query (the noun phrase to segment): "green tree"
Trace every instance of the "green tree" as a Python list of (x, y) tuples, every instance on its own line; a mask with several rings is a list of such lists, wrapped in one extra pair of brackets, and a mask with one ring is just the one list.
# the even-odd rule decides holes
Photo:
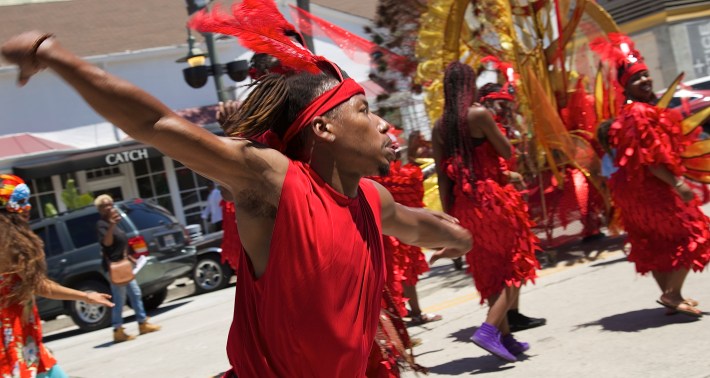
[(53, 203), (49, 202), (44, 205), (44, 216), (47, 217), (52, 217), (57, 216), (58, 212), (56, 208)]
[(61, 196), (64, 203), (68, 210), (72, 210), (81, 208), (92, 204), (95, 198), (89, 193), (80, 194), (73, 179), (69, 179), (66, 183), (65, 188), (62, 192)]

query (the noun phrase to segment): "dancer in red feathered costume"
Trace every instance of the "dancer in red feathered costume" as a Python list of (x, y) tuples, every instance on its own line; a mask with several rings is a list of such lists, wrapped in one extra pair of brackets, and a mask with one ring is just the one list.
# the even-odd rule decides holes
[[(512, 80), (503, 85), (493, 82), (483, 85), (479, 90), (479, 95), (478, 102), (480, 103), (490, 111), (499, 129), (506, 137), (512, 141), (514, 139), (520, 140), (520, 134), (518, 130), (514, 128), (515, 100), (515, 93)], [(519, 296), (507, 312), (507, 319), (511, 332), (515, 332), (542, 326), (546, 324), (546, 318), (540, 318), (528, 317), (519, 311)], [(518, 158), (520, 154), (523, 161), (526, 159), (524, 146), (521, 148), (514, 147), (514, 152), (506, 162), (509, 170), (515, 170), (518, 165)], [(495, 59), (494, 61), (501, 65), (499, 59), (492, 57), (488, 57)]]
[(696, 301), (682, 296), (681, 290), (689, 270), (702, 271), (710, 259), (710, 240), (709, 220), (700, 209), (698, 200), (682, 177), (685, 169), (681, 164), (681, 154), (694, 136), (683, 136), (680, 114), (673, 110), (663, 109), (655, 106), (656, 98), (652, 89), (652, 80), (640, 54), (634, 48), (633, 42), (626, 36), (614, 33), (608, 36), (610, 40), (600, 37), (591, 44), (591, 48), (617, 70), (617, 83), (624, 91), (626, 101), (608, 132), (608, 144), (616, 152), (614, 161), (618, 169), (611, 177), (610, 186), (615, 206), (620, 207), (622, 224), (628, 235), (631, 249), (628, 259), (635, 263), (637, 272), (644, 274), (650, 272), (663, 292), (658, 303), (674, 311), (697, 317), (703, 316)]
[(476, 287), (481, 295), (481, 303), (487, 300), (490, 307), (486, 320), (471, 338), (478, 346), (507, 361), (516, 361), (516, 356), (529, 348), (529, 344), (516, 341), (510, 333), (506, 314), (518, 296), (521, 285), (534, 280), (539, 264), (534, 253), (538, 250), (538, 239), (530, 230), (532, 223), (529, 219), (526, 205), (517, 189), (512, 184), (521, 182), (521, 175), (508, 170), (504, 159), (509, 159), (512, 153), (511, 144), (498, 127), (487, 109), (474, 103), (476, 92), (476, 76), (472, 68), (459, 62), (452, 62), (446, 69), (444, 80), (445, 103), (443, 116), (436, 124), (433, 131), (433, 144), (442, 205), (447, 212), (460, 220), (462, 225), (476, 235), (475, 248), (467, 253), (466, 258), (472, 272)]

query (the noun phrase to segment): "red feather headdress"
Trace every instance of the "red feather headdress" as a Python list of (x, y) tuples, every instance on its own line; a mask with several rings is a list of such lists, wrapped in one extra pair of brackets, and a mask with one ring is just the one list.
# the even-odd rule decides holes
[(230, 15), (221, 11), (220, 5), (216, 3), (211, 13), (203, 10), (195, 14), (188, 23), (188, 27), (200, 32), (217, 33), (235, 36), (244, 47), (259, 53), (269, 54), (277, 58), (283, 66), (299, 71), (314, 73), (322, 72), (323, 65), (334, 68), (337, 75), (342, 80), (340, 72), (330, 61), (321, 56), (317, 56), (303, 46), (293, 41), (290, 36), (303, 39), (299, 32), (283, 17), (272, 0), (245, 0), (241, 3), (232, 5), (232, 14)]
[(515, 93), (514, 85), (515, 79), (515, 73), (512, 65), (509, 63), (501, 61), (498, 57), (490, 55), (481, 59), (480, 62), (484, 69), (493, 71), (497, 71), (501, 73), (505, 76), (506, 80), (499, 92), (492, 92), (478, 99), (481, 102), (488, 100), (498, 100), (515, 101), (514, 93)]
[(599, 37), (592, 41), (589, 46), (591, 50), (598, 54), (601, 60), (612, 64), (614, 68), (618, 70), (623, 68), (623, 74), (618, 80), (622, 88), (625, 87), (631, 77), (638, 72), (648, 69), (641, 54), (636, 49), (633, 40), (629, 37), (620, 33), (608, 33), (607, 38)]

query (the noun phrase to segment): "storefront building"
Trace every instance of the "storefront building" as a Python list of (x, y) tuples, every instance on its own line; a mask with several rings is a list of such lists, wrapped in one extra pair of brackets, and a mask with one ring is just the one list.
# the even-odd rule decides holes
[(206, 199), (208, 194), (207, 185), (209, 181), (178, 162), (165, 156), (154, 148), (137, 142), (132, 142), (117, 146), (111, 146), (88, 152), (84, 151), (70, 154), (56, 153), (38, 158), (14, 161), (12, 172), (25, 179), (32, 190), (32, 219), (47, 217), (48, 204), (60, 212), (68, 210), (62, 198), (62, 194), (69, 180), (74, 180), (80, 193), (90, 193), (94, 196), (105, 193), (110, 195), (116, 200), (139, 198), (155, 202), (169, 210), (184, 224), (203, 224), (200, 217), (201, 205)]

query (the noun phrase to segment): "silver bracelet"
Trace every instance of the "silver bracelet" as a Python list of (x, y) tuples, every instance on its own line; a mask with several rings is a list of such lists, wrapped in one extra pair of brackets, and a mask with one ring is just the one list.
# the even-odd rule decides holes
[(674, 185), (672, 186), (676, 189), (680, 187), (684, 184), (684, 181), (682, 179), (678, 179)]

